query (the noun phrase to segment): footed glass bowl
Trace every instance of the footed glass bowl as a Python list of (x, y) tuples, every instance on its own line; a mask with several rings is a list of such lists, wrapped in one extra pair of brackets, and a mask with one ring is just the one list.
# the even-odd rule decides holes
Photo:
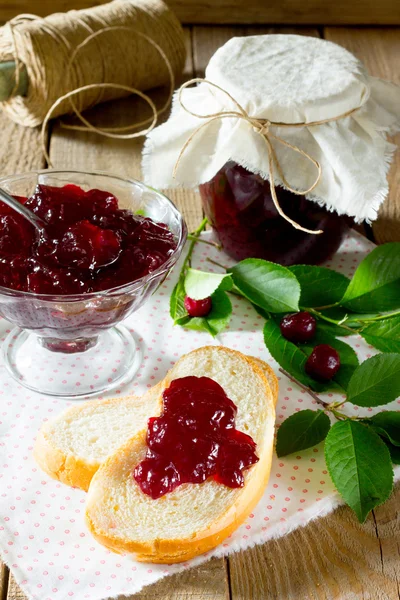
[(37, 184), (61, 187), (67, 184), (79, 185), (85, 191), (96, 188), (114, 194), (119, 202), (119, 206), (167, 225), (176, 238), (177, 247), (164, 263), (151, 273), (131, 283), (103, 291), (76, 295), (51, 295), (17, 291), (0, 286), (0, 315), (16, 326), (7, 337), (3, 345), (3, 355), (6, 368), (22, 385), (37, 392), (74, 399), (100, 394), (124, 383), (133, 377), (141, 364), (141, 354), (137, 339), (120, 323), (129, 315), (140, 308), (154, 292), (178, 259), (186, 239), (187, 231), (183, 218), (171, 201), (162, 194), (135, 180), (129, 180), (103, 173), (46, 170), (11, 176), (0, 180), (0, 186), (12, 195), (31, 196)]

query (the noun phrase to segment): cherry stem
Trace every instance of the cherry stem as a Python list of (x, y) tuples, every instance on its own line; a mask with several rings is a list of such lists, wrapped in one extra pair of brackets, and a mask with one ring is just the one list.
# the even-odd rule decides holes
[(306, 311), (329, 323), (331, 323), (340, 327), (352, 333), (353, 335), (358, 333), (359, 330), (355, 328), (354, 329), (345, 325), (346, 324), (341, 324), (340, 322), (325, 316), (317, 310), (312, 308), (305, 308)]
[(320, 404), (324, 406), (325, 408), (329, 408), (330, 404), (330, 403), (324, 401), (314, 392), (308, 387), (304, 385), (282, 368), (279, 368), (280, 373), (281, 372), (293, 382), (297, 384), (298, 386), (306, 392), (314, 399)]
[(279, 368), (279, 371), (287, 377), (293, 382), (297, 384), (301, 389), (309, 394), (318, 403), (323, 406), (325, 410), (332, 413), (338, 420), (353, 419), (358, 417), (349, 417), (343, 413), (336, 410), (336, 408), (342, 405), (345, 401), (338, 403), (329, 403), (324, 401), (312, 390), (308, 387), (304, 385), (282, 368)]
[(379, 316), (371, 318), (359, 319), (353, 319), (356, 321), (360, 323), (365, 323), (374, 322), (380, 320), (387, 319), (400, 315), (400, 311), (395, 311), (395, 312), (387, 314), (380, 314)]
[(315, 307), (315, 310), (319, 311), (322, 310), (333, 308), (340, 306), (339, 302), (323, 306)]
[(223, 265), (215, 261), (208, 257), (207, 256), (207, 261), (227, 271), (229, 267)]
[(197, 237), (193, 234), (188, 234), (188, 236), (187, 236), (189, 240), (193, 240), (197, 242), (209, 245), (215, 248), (220, 251), (221, 249), (222, 251), (222, 246), (219, 244), (215, 242), (204, 240), (198, 237)]
[(189, 249), (181, 269), (181, 275), (185, 273), (187, 266), (191, 267), (191, 259), (194, 248), (196, 244), (199, 240), (200, 235), (205, 228), (208, 223), (207, 218), (204, 218), (198, 227), (190, 235), (191, 242), (189, 248)]

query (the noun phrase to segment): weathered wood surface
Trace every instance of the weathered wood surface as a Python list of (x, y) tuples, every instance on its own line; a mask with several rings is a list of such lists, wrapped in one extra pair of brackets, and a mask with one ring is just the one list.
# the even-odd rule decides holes
[[(274, 600), (399, 600), (400, 556), (400, 522), (399, 517), (400, 487), (383, 507), (378, 508), (363, 526), (359, 525), (350, 510), (344, 507), (327, 517), (319, 520), (283, 538), (230, 557), (211, 561), (197, 568), (164, 580), (131, 597), (130, 600)], [(105, 170), (130, 177), (140, 177), (140, 156), (142, 144), (140, 140), (122, 141), (100, 138), (92, 134), (65, 130), (57, 124), (52, 129), (50, 141), (50, 156), (55, 167)], [(38, 131), (19, 128), (0, 116), (0, 124), (3, 134), (3, 143), (0, 149), (1, 174), (43, 166)], [(383, 70), (394, 64), (390, 56), (384, 55), (393, 47), (385, 38), (392, 30), (380, 30), (371, 32), (373, 43), (367, 41), (371, 30), (327, 29), (326, 35), (357, 53), (371, 68), (382, 69), (380, 75), (394, 78), (393, 72)], [(211, 53), (233, 35), (242, 35), (271, 31), (271, 28), (194, 27), (187, 32), (189, 52), (184, 76), (202, 75)], [(135, 115), (141, 118), (145, 110), (138, 100), (127, 99), (92, 110), (94, 122), (110, 125), (125, 124)], [(191, 230), (200, 220), (203, 212), (196, 192), (180, 190), (169, 194), (184, 213)], [(0, 600), (26, 600), (13, 578), (4, 567), (0, 577)], [(308, 28), (299, 31), (310, 35), (317, 35), (318, 31)], [(400, 170), (398, 166), (393, 178), (400, 179)], [(392, 210), (392, 197), (387, 208)], [(400, 224), (396, 230), (400, 240)]]
[[(343, 46), (356, 55), (364, 63), (371, 74), (400, 84), (400, 28), (373, 29), (357, 28), (352, 29), (344, 28), (325, 28), (324, 34), (326, 38)], [(394, 162), (389, 174), (389, 183), (390, 193), (379, 213), (379, 217), (372, 227), (376, 243), (383, 243), (393, 241), (400, 241), (400, 151), (397, 151)], [(393, 138), (394, 143), (400, 146), (400, 133)]]
[[(381, 0), (377, 2), (373, 0), (338, 0), (334, 1), (320, 0), (249, 0), (166, 0), (182, 22), (193, 24), (247, 24), (251, 23), (266, 24), (276, 23), (285, 24), (328, 24), (332, 25), (343, 24), (371, 24), (375, 25), (394, 24), (400, 24), (400, 7), (397, 0)], [(33, 13), (43, 16), (55, 12), (64, 12), (71, 9), (87, 8), (96, 4), (103, 4), (110, 0), (46, 0), (1, 0), (0, 5), (0, 20), (5, 21), (20, 13)]]

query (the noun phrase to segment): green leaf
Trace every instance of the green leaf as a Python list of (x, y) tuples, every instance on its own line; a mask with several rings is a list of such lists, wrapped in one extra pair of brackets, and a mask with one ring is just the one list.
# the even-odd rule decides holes
[(379, 413), (370, 418), (363, 419), (363, 422), (369, 425), (380, 435), (388, 439), (390, 443), (396, 446), (400, 446), (400, 412), (394, 411), (385, 411), (380, 413)]
[(232, 276), (226, 273), (222, 274), (210, 273), (190, 268), (189, 267), (184, 284), (186, 293), (191, 299), (200, 300), (206, 298), (212, 295), (217, 289), (221, 291), (227, 291), (231, 289), (233, 285)]
[(260, 307), (269, 312), (276, 313), (294, 312), (299, 311), (300, 285), (293, 273), (286, 268), (264, 260), (258, 259), (244, 259), (228, 271), (232, 274), (234, 283), (248, 300)]
[(228, 326), (232, 312), (232, 305), (226, 293), (222, 291), (218, 290), (211, 296), (212, 300), (212, 308), (209, 314), (205, 317), (195, 317), (191, 318), (183, 324), (185, 328), (200, 331), (205, 331), (209, 333), (214, 337)]
[(184, 285), (184, 280), (180, 277), (172, 292), (170, 299), (170, 317), (174, 320), (174, 324), (180, 324), (181, 319), (186, 317), (189, 318), (188, 314), (184, 305), (185, 294)]
[(355, 370), (349, 382), (347, 390), (347, 400), (356, 405), (363, 407), (372, 407), (386, 404), (396, 399), (400, 394), (400, 354), (387, 353), (377, 355), (366, 360)]
[(321, 410), (314, 411), (306, 409), (292, 415), (285, 420), (280, 426), (277, 433), (277, 441), (276, 448), (277, 456), (280, 457), (312, 447), (324, 440), (330, 428), (330, 421), (328, 416)]
[(295, 265), (288, 268), (299, 281), (301, 288), (300, 305), (303, 307), (321, 307), (339, 302), (342, 298), (350, 282), (348, 278), (341, 274), (328, 268), (309, 265)]
[(367, 326), (361, 333), (364, 339), (371, 345), (383, 352), (393, 352), (400, 353), (400, 316), (379, 320)]
[(356, 312), (375, 312), (393, 310), (400, 307), (400, 243), (388, 243), (377, 247), (360, 263), (340, 304)]
[(335, 423), (330, 430), (325, 441), (325, 456), (328, 470), (335, 486), (346, 502), (356, 514), (359, 521), (364, 522), (370, 511), (388, 499), (393, 488), (393, 470), (389, 450), (381, 439), (371, 428), (356, 421), (348, 419)]
[(332, 336), (336, 336), (345, 337), (356, 334), (344, 328), (339, 325), (329, 323), (318, 319), (318, 329), (324, 331)]
[(392, 463), (397, 465), (400, 464), (400, 447), (396, 446), (392, 444), (386, 438), (382, 438), (387, 447), (389, 451), (391, 457)]

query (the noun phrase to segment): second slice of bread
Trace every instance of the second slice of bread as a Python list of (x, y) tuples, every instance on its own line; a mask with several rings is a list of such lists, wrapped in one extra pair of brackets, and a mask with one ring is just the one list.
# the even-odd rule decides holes
[[(99, 542), (116, 552), (133, 554), (135, 560), (163, 563), (181, 562), (207, 551), (217, 545), (228, 536), (243, 522), (262, 496), (269, 477), (273, 448), (275, 412), (273, 394), (266, 378), (256, 361), (238, 352), (222, 347), (205, 347), (190, 353), (178, 361), (163, 382), (163, 387), (169, 387), (171, 380), (190, 375), (210, 377), (221, 385), (228, 396), (237, 405), (236, 428), (250, 435), (256, 443), (259, 462), (244, 472), (245, 484), (243, 488), (232, 489), (209, 479), (201, 484), (184, 484), (162, 497), (154, 500), (142, 492), (133, 477), (133, 470), (146, 454), (146, 429), (134, 436), (102, 465), (92, 479), (87, 499), (86, 518), (89, 529)], [(152, 392), (157, 395), (158, 407), (152, 415), (158, 416), (162, 410), (162, 396), (159, 390)]]

